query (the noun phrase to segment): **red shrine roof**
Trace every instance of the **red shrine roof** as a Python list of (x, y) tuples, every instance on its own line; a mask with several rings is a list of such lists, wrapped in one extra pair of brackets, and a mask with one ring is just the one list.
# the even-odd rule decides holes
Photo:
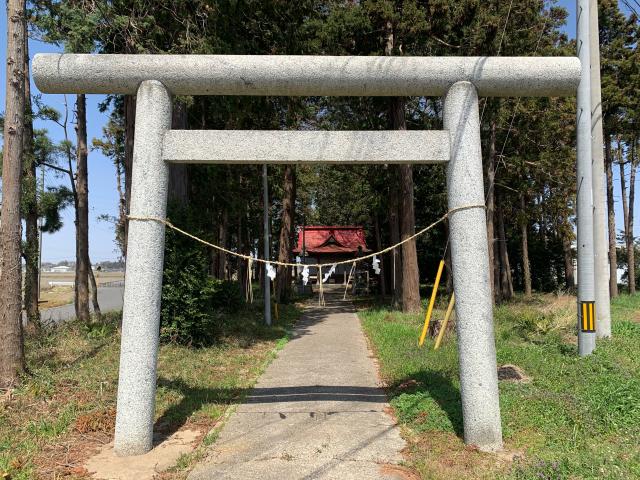
[[(359, 246), (363, 252), (370, 252), (366, 245), (365, 235), (363, 227), (355, 226), (306, 226), (304, 229), (304, 240), (306, 253), (312, 255), (318, 254), (339, 253), (358, 253)], [(293, 253), (301, 253), (303, 249), (303, 229), (301, 228), (298, 233), (298, 241)]]

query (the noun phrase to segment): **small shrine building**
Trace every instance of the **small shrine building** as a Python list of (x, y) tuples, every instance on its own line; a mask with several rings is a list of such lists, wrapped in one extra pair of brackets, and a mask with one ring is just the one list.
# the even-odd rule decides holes
[[(372, 251), (367, 248), (364, 229), (360, 226), (304, 226), (299, 229), (296, 247), (293, 251), (295, 255), (300, 257), (305, 264), (331, 264), (337, 262), (356, 258)], [(331, 277), (336, 284), (345, 282), (351, 268), (350, 264), (337, 265), (335, 272)], [(310, 269), (314, 277), (317, 273), (314, 269)]]

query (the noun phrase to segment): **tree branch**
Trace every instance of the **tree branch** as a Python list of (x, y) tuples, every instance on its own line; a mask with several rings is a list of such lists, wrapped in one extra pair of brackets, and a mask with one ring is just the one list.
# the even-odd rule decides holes
[(68, 175), (71, 175), (71, 172), (67, 169), (62, 168), (55, 165), (50, 164), (45, 162), (39, 162), (39, 166), (43, 166), (59, 171)]

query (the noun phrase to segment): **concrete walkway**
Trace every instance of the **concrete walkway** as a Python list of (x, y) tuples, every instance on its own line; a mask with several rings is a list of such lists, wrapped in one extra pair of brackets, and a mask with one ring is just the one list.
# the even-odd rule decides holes
[(357, 317), (349, 303), (341, 301), (341, 294), (327, 294), (327, 307), (308, 307), (303, 318), (298, 324), (293, 338), (270, 365), (246, 400), (229, 419), (205, 459), (189, 476), (189, 480), (216, 479), (400, 479), (409, 478), (398, 465), (403, 459), (401, 452), (405, 446), (393, 418), (384, 411), (389, 407), (384, 391), (379, 386), (375, 366)]

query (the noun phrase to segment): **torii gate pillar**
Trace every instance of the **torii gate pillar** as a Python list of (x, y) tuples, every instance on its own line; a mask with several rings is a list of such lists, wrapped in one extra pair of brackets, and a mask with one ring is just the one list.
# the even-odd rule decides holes
[(495, 341), (494, 336), (492, 296), (489, 273), (489, 262), (484, 193), (478, 100), (476, 88), (469, 82), (458, 82), (451, 86), (446, 95), (444, 105), (444, 129), (449, 131), (451, 142), (451, 156), (447, 168), (447, 194), (450, 214), (449, 219), (453, 280), (456, 299), (455, 306), (456, 310), (459, 364), (465, 443), (479, 446), (483, 450), (498, 450), (502, 448), (502, 434), (500, 414)]
[[(165, 225), (158, 222), (141, 221), (132, 219), (129, 223), (127, 260), (125, 279), (119, 378), (114, 448), (116, 453), (122, 456), (143, 454), (152, 449), (155, 408), (157, 364), (165, 236)], [(166, 212), (168, 185), (168, 165), (162, 157), (163, 134), (171, 128), (172, 105), (171, 95), (160, 81), (148, 80), (141, 83), (137, 93), (130, 216), (165, 218)]]

